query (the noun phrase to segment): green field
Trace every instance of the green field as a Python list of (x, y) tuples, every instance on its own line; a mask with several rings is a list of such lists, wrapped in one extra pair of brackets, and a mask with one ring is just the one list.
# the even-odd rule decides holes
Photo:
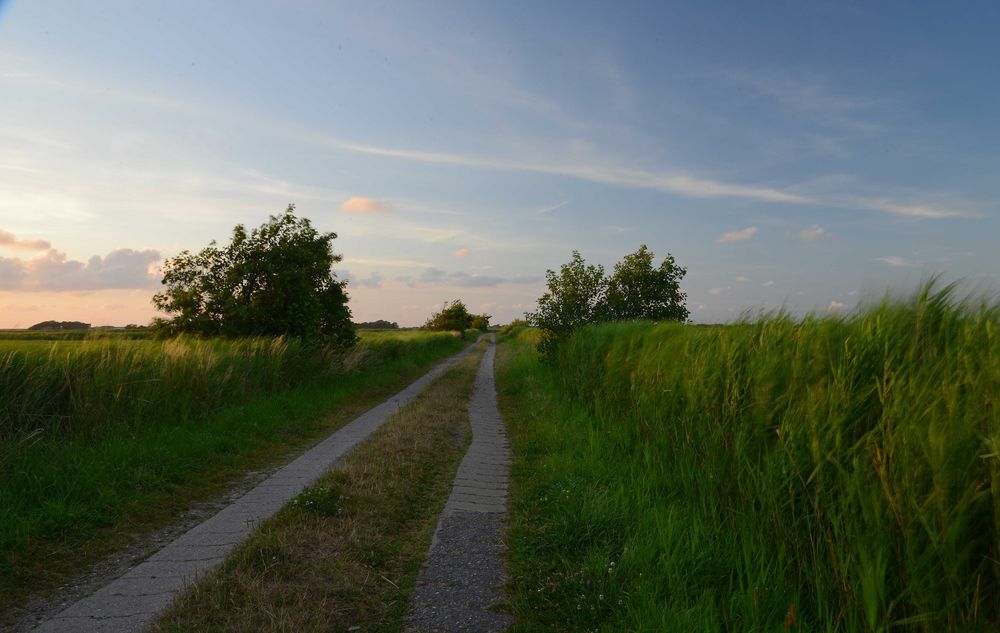
[(100, 339), (133, 340), (149, 339), (151, 336), (149, 330), (145, 328), (140, 328), (121, 330), (108, 330), (92, 328), (91, 329), (55, 330), (0, 329), (0, 341), (26, 340), (31, 341), (76, 341)]
[(435, 362), (467, 343), (451, 333), (404, 332), (363, 334), (361, 343), (350, 350), (307, 345), (283, 339), (203, 340), (192, 338), (137, 340), (109, 337), (81, 340), (0, 340), (0, 559), (0, 613), (20, 601), (31, 591), (56, 586), (89, 560), (166, 521), (192, 499), (216, 493), (244, 470), (265, 465), (317, 439), (409, 382)]
[(569, 339), (550, 366), (540, 363), (533, 346), (534, 331), (521, 329), (502, 349), (498, 374), (502, 407), (510, 425), (515, 455), (511, 537), (512, 603), (521, 630), (736, 631), (993, 631), (1000, 623), (1000, 309), (995, 304), (959, 302), (948, 292), (926, 291), (909, 301), (888, 301), (846, 317), (811, 317), (800, 322), (779, 314), (725, 327), (702, 328), (679, 324), (623, 323), (586, 328)]

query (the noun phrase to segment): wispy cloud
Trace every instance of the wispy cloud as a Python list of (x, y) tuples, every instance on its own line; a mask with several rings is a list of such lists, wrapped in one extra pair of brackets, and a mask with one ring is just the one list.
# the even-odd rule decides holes
[(429, 263), (414, 260), (404, 259), (378, 258), (345, 258), (344, 262), (348, 264), (352, 264), (378, 266), (394, 268), (424, 268), (431, 267)]
[(526, 276), (504, 277), (492, 275), (471, 274), (460, 271), (446, 271), (433, 267), (429, 267), (424, 270), (419, 277), (415, 278), (403, 276), (396, 279), (413, 287), (422, 286), (450, 286), (464, 288), (490, 288), (505, 284), (534, 284), (541, 280), (541, 276)]
[(737, 283), (744, 283), (749, 281), (749, 278), (745, 276), (736, 276), (733, 280)]
[(572, 201), (568, 199), (557, 204), (539, 209), (535, 212), (538, 214), (545, 214), (563, 207), (570, 203)]
[(827, 311), (840, 311), (846, 307), (844, 303), (834, 300), (833, 299), (827, 307)]
[[(32, 68), (4, 74), (3, 79), (58, 89), (76, 94), (85, 94), (111, 101), (139, 102), (152, 106), (213, 119), (233, 120), (235, 116), (243, 123), (292, 141), (357, 153), (430, 163), (479, 169), (530, 172), (557, 175), (621, 187), (652, 190), (695, 198), (730, 198), (795, 205), (822, 206), (871, 211), (918, 219), (936, 219), (978, 216), (977, 212), (964, 204), (933, 204), (919, 200), (898, 201), (881, 196), (867, 197), (844, 192), (822, 196), (795, 185), (782, 187), (769, 184), (735, 183), (704, 176), (683, 168), (652, 169), (639, 167), (609, 157), (609, 152), (598, 150), (599, 159), (588, 157), (554, 160), (526, 159), (522, 156), (482, 156), (388, 147), (350, 141), (263, 117), (255, 113), (205, 105), (195, 100), (172, 99), (155, 96), (155, 91), (134, 93), (99, 85), (82, 84), (74, 78), (55, 77)], [(726, 81), (743, 85), (804, 111), (824, 112), (839, 115), (867, 110), (878, 104), (878, 100), (837, 95), (821, 81), (812, 79), (792, 80), (760, 74), (726, 72), (721, 74)], [(370, 213), (388, 208), (381, 202), (358, 196), (345, 212)], [(555, 103), (544, 100), (543, 109), (563, 114)], [(315, 191), (294, 197), (327, 197), (326, 191)], [(567, 201), (538, 212), (545, 213), (565, 205)], [(504, 89), (503, 94), (517, 94), (516, 90)], [(276, 194), (282, 183), (272, 183)], [(537, 106), (536, 95), (527, 101)], [(524, 101), (523, 95), (514, 101)]]
[(938, 219), (962, 217), (977, 217), (978, 213), (972, 211), (955, 208), (951, 208), (919, 203), (902, 203), (883, 198), (856, 198), (846, 203), (849, 205), (864, 209), (883, 212), (898, 216), (922, 219)]
[(727, 197), (750, 199), (771, 202), (810, 204), (814, 203), (809, 198), (792, 192), (765, 186), (737, 184), (693, 176), (685, 173), (658, 172), (603, 164), (560, 164), (556, 162), (539, 162), (384, 147), (348, 142), (328, 137), (321, 140), (312, 135), (302, 135), (299, 140), (318, 142), (338, 149), (371, 155), (470, 168), (510, 171), (521, 171), (566, 176), (588, 181), (618, 186), (655, 190), (687, 196), (708, 198)]
[(352, 214), (369, 214), (385, 212), (389, 210), (389, 206), (385, 203), (371, 198), (360, 196), (352, 196), (341, 204), (341, 208), (344, 212)]
[(726, 232), (717, 238), (717, 243), (729, 243), (750, 240), (755, 236), (759, 229), (755, 226), (751, 226), (743, 229)]
[(886, 257), (879, 257), (874, 260), (890, 266), (897, 267), (916, 267), (917, 264), (902, 257), (896, 256), (890, 256)]
[(818, 225), (813, 225), (799, 231), (796, 237), (805, 242), (814, 242), (823, 239), (827, 239), (832, 237), (832, 235), (822, 227)]
[(946, 206), (920, 202), (900, 202), (886, 198), (839, 194), (819, 195), (795, 188), (729, 182), (693, 175), (685, 171), (652, 170), (590, 160), (575, 162), (561, 162), (557, 160), (541, 162), (516, 158), (492, 157), (385, 147), (345, 141), (320, 134), (296, 133), (293, 138), (302, 142), (315, 143), (340, 150), (391, 158), (485, 170), (518, 171), (565, 176), (591, 182), (627, 188), (652, 190), (694, 198), (729, 198), (808, 206), (820, 206), (876, 212), (918, 219), (939, 219), (965, 217), (978, 217), (979, 213), (963, 204)]
[(0, 229), (0, 247), (23, 250), (30, 250), (35, 251), (51, 249), (50, 243), (44, 240), (34, 239), (20, 239), (10, 232)]
[(455, 251), (454, 254), (457, 257), (465, 257), (469, 256), (471, 252), (469, 248), (462, 248)]
[(886, 100), (865, 95), (846, 94), (837, 91), (821, 78), (814, 76), (791, 76), (786, 72), (778, 73), (726, 69), (708, 74), (727, 84), (749, 92), (753, 96), (769, 99), (789, 111), (808, 116), (823, 124), (855, 132), (869, 133), (881, 131), (882, 126), (871, 117), (877, 110), (884, 109), (887, 104)]
[(769, 280), (762, 283), (762, 287), (772, 287), (777, 283), (773, 280)]
[(731, 290), (731, 287), (727, 286), (725, 287), (715, 287), (708, 290), (708, 295), (718, 296), (722, 295), (726, 293)]

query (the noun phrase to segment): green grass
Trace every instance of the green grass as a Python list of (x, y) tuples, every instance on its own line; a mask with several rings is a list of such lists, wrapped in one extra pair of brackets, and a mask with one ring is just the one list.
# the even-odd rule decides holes
[(90, 560), (163, 523), (197, 497), (215, 493), (246, 468), (260, 466), (327, 433), (412, 380), (435, 361), (461, 348), (465, 343), (451, 334), (366, 339), (352, 351), (306, 348), (279, 339), (226, 342), (211, 340), (49, 342), (47, 347), (26, 349), (0, 344), (0, 550), (0, 611), (6, 611), (32, 592), (56, 586)]
[(513, 607), (519, 618), (518, 630), (739, 631), (989, 631), (1000, 625), (999, 505), (996, 490), (1000, 483), (1000, 307), (955, 301), (950, 291), (926, 291), (909, 301), (889, 301), (846, 317), (811, 317), (800, 323), (779, 314), (726, 327), (698, 328), (676, 324), (626, 323), (584, 329), (568, 341), (550, 367), (540, 364), (524, 330), (501, 348), (500, 390), (515, 452), (511, 546)]

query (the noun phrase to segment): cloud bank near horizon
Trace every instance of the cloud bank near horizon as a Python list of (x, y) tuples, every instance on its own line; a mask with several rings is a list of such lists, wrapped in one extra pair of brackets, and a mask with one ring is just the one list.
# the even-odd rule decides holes
[(77, 292), (116, 289), (154, 289), (159, 287), (161, 277), (157, 266), (162, 259), (159, 250), (148, 249), (139, 251), (127, 248), (113, 250), (103, 257), (94, 255), (85, 262), (69, 259), (65, 253), (51, 249), (29, 259), (0, 256), (0, 290), (34, 292)]

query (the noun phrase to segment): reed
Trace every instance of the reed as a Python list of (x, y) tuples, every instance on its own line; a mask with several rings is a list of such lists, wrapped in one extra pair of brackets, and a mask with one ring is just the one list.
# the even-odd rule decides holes
[[(800, 321), (779, 313), (716, 328), (634, 322), (583, 329), (563, 344), (553, 369), (522, 360), (507, 374), (510, 381), (533, 380), (563, 414), (549, 417), (558, 428), (523, 431), (525, 446), (562, 438), (550, 457), (541, 452), (534, 466), (548, 474), (526, 477), (528, 493), (524, 509), (538, 514), (541, 527), (522, 527), (522, 546), (548, 574), (581, 573), (604, 593), (593, 621), (574, 621), (581, 629), (612, 622), (626, 630), (920, 630), (993, 630), (1000, 622), (1000, 407), (1000, 308), (994, 303), (956, 299), (954, 289), (928, 285), (909, 300), (886, 300), (843, 317), (814, 315)], [(542, 535), (574, 563), (561, 568), (535, 548)], [(612, 581), (604, 568), (614, 561)]]

